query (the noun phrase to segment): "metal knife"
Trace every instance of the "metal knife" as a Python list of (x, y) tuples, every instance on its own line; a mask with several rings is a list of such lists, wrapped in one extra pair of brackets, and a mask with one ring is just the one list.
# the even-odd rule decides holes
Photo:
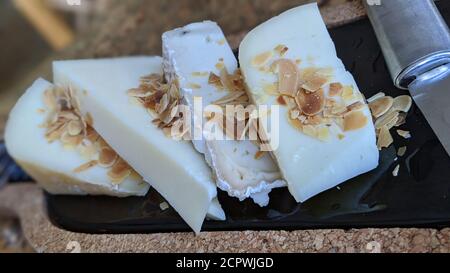
[(373, 26), (387, 63), (392, 78), (397, 88), (409, 89), (410, 93), (449, 155), (450, 155), (450, 30), (438, 10), (433, 0), (363, 0), (369, 17)]

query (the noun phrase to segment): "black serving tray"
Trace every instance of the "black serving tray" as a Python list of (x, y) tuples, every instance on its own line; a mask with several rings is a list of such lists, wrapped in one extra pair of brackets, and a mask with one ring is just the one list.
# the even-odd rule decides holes
[[(450, 226), (450, 158), (417, 107), (413, 106), (407, 119), (407, 123), (401, 128), (412, 132), (412, 139), (406, 140), (394, 134), (395, 144), (391, 148), (382, 151), (380, 168), (345, 183), (339, 187), (328, 191), (303, 204), (297, 204), (286, 189), (279, 189), (271, 192), (271, 201), (268, 207), (262, 209), (250, 201), (240, 202), (236, 199), (228, 197), (225, 193), (219, 191), (219, 199), (227, 215), (227, 220), (223, 222), (213, 221), (205, 221), (203, 231), (256, 230), (290, 230), (320, 228), (406, 227), (426, 227), (441, 228)], [(48, 214), (54, 224), (70, 231), (93, 233), (142, 233), (190, 231), (190, 229), (173, 209), (161, 211), (159, 205), (164, 200), (155, 190), (151, 190), (145, 198), (128, 198), (57, 196), (46, 194)], [(407, 94), (408, 92), (394, 88), (381, 51), (369, 21), (366, 19), (330, 30), (340, 57), (354, 76), (362, 91), (368, 98), (381, 90), (392, 96)], [(450, 1), (438, 1), (439, 8), (446, 18), (450, 20)], [(408, 146), (407, 154), (396, 161), (396, 150), (403, 146)], [(391, 173), (398, 163), (401, 167), (398, 177), (394, 177)]]

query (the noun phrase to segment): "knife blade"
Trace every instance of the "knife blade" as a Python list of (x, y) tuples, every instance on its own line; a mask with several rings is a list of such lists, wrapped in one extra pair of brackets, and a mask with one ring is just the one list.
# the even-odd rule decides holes
[(398, 88), (409, 89), (412, 97), (450, 156), (450, 30), (438, 10), (433, 0), (380, 0), (378, 5), (373, 5), (372, 1), (363, 1), (384, 55), (394, 83)]

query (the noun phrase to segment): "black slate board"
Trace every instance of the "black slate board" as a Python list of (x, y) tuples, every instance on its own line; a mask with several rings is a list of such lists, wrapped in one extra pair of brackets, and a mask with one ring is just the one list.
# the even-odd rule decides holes
[[(279, 189), (271, 193), (271, 201), (269, 207), (261, 208), (249, 201), (241, 202), (220, 192), (219, 199), (227, 215), (227, 222), (206, 221), (203, 230), (207, 231), (230, 230), (289, 230), (319, 228), (405, 227), (426, 227), (441, 228), (450, 226), (450, 159), (418, 108), (414, 105), (403, 128), (412, 132), (413, 138), (408, 141), (394, 134), (396, 146), (383, 151), (379, 168), (322, 194), (303, 204), (297, 204), (286, 189)], [(191, 231), (173, 209), (161, 211), (159, 205), (163, 200), (157, 192), (151, 190), (147, 197), (121, 199), (105, 197), (79, 197), (46, 195), (49, 217), (54, 224), (70, 231), (92, 233), (141, 233)], [(352, 72), (360, 88), (367, 98), (381, 90), (394, 97), (408, 92), (396, 89), (392, 83), (374, 33), (368, 19), (330, 30), (340, 56), (348, 69)], [(438, 1), (439, 8), (446, 18), (450, 20), (450, 3), (446, 1)], [(407, 155), (395, 161), (397, 148), (407, 146)], [(399, 163), (401, 167), (398, 177), (393, 177), (392, 172)]]

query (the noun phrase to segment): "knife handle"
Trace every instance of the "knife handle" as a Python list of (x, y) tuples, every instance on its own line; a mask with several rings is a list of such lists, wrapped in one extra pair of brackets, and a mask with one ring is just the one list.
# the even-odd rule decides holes
[(448, 27), (438, 10), (433, 0), (363, 0), (365, 6), (370, 20), (372, 24), (384, 55), (392, 78), (396, 86), (403, 89), (407, 89), (410, 83), (415, 80), (418, 76), (444, 64), (450, 63), (450, 32)]

